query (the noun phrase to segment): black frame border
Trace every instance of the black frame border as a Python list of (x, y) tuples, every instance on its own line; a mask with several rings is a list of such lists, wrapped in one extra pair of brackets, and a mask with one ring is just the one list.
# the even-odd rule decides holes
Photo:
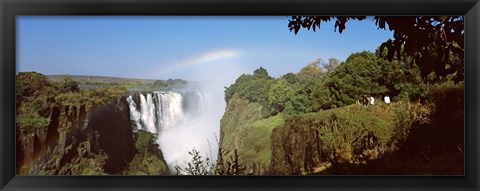
[[(479, 0), (363, 0), (297, 0), (201, 0), (106, 0), (102, 1), (84, 0), (0, 0), (0, 132), (0, 190), (226, 190), (355, 190), (389, 189), (394, 190), (479, 190), (480, 143), (479, 138), (479, 94), (480, 84), (479, 77), (480, 13)], [(240, 177), (183, 177), (173, 176), (165, 177), (147, 176), (143, 177), (95, 176), (15, 176), (15, 51), (15, 19), (17, 15), (377, 15), (465, 15), (465, 81), (465, 167), (465, 176), (315, 176), (299, 177), (291, 176), (269, 177), (270, 176)], [(286, 17), (285, 22), (286, 29), (288, 21)]]

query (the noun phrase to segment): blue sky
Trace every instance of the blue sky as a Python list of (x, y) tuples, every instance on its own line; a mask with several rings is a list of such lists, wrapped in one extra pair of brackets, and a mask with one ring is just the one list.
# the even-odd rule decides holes
[(327, 59), (333, 57), (343, 61), (352, 53), (365, 50), (372, 51), (383, 42), (392, 36), (392, 31), (378, 30), (371, 18), (361, 21), (349, 21), (343, 33), (334, 32), (334, 22), (322, 23), (322, 28), (317, 32), (302, 30), (296, 35), (288, 30), (288, 16), (262, 17), (175, 16), (21, 16), (17, 16), (17, 72), (34, 71), (46, 74), (96, 75), (121, 77), (158, 79), (179, 78), (190, 80), (202, 80), (206, 78), (227, 77), (231, 82), (242, 73), (252, 73), (254, 69), (263, 66), (274, 78), (289, 72), (298, 72), (302, 67), (318, 58)]

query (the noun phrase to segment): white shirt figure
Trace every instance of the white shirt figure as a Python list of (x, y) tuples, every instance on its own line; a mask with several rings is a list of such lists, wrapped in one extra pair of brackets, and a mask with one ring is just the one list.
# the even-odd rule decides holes
[(370, 97), (370, 101), (369, 99), (371, 105), (374, 105), (374, 98), (372, 97)]
[(384, 97), (384, 100), (386, 104), (389, 104), (390, 102), (390, 97), (388, 95)]

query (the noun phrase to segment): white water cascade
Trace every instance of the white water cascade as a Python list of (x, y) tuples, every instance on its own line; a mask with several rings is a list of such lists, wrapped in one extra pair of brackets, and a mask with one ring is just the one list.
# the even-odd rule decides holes
[(213, 105), (207, 93), (201, 92), (183, 92), (182, 94), (178, 92), (155, 92), (151, 93), (135, 93), (126, 98), (129, 105), (130, 113), (130, 118), (134, 131), (143, 130), (157, 134), (157, 143), (159, 144), (165, 159), (172, 171), (174, 165), (184, 166), (192, 159), (188, 152), (195, 148), (206, 157), (210, 158), (212, 162), (216, 161), (217, 150), (218, 146), (216, 141), (215, 134), (218, 135), (219, 129), (219, 116), (217, 116), (212, 108)]

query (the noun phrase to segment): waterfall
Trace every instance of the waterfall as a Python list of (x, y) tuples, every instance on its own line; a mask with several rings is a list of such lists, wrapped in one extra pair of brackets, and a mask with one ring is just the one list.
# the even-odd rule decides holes
[(158, 112), (157, 118), (158, 120), (157, 127), (161, 129), (167, 129), (175, 127), (183, 118), (183, 112), (182, 105), (183, 99), (182, 95), (178, 93), (169, 92), (167, 93), (163, 92), (159, 92), (155, 94), (157, 97), (158, 104), (157, 114)]
[(129, 104), (130, 114), (130, 118), (135, 131), (141, 129), (153, 133), (158, 133), (163, 130), (175, 127), (183, 118), (184, 112), (182, 108), (182, 104), (183, 98), (180, 93), (172, 92), (156, 92), (147, 94), (139, 93), (138, 95), (140, 100), (139, 107), (131, 95), (127, 97), (127, 101)]
[(135, 93), (126, 98), (129, 105), (131, 125), (134, 131), (143, 130), (157, 134), (157, 142), (164, 155), (166, 162), (172, 167), (176, 165), (184, 166), (192, 159), (187, 153), (194, 148), (200, 151), (205, 157), (209, 157), (212, 162), (216, 161), (217, 148), (215, 134), (218, 135), (219, 127), (219, 120), (221, 116), (213, 115), (214, 110), (208, 95), (204, 92), (191, 92), (164, 92), (142, 93)]
[(130, 119), (133, 123), (132, 126), (134, 130), (135, 131), (136, 131), (143, 128), (142, 127), (140, 123), (141, 115), (141, 114), (137, 109), (137, 105), (134, 101), (132, 95), (131, 95), (126, 98), (129, 105), (130, 113)]
[(153, 103), (151, 94), (147, 94), (146, 98), (143, 94), (140, 94), (140, 103), (141, 115), (142, 129), (148, 131), (152, 133), (157, 133), (157, 130), (155, 126), (155, 120), (154, 111), (155, 109)]

